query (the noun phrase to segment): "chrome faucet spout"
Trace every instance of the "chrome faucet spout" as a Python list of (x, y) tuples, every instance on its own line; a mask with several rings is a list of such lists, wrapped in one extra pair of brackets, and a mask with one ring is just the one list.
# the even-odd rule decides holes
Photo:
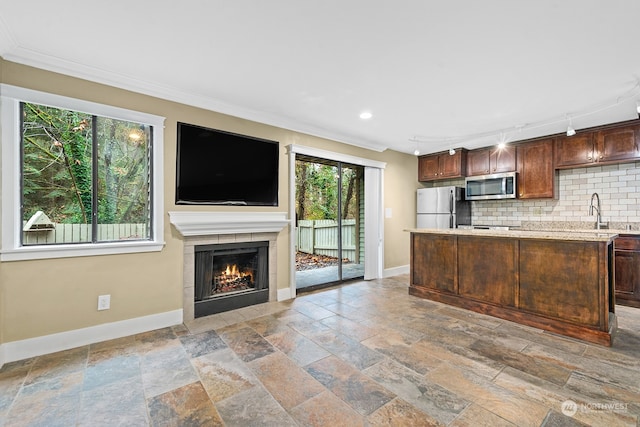
[[(599, 195), (595, 192), (594, 192), (591, 197), (589, 208), (589, 215), (593, 215), (594, 208), (597, 212), (596, 221), (596, 229), (600, 229), (601, 223), (601, 207)], [(594, 197), (596, 200), (597, 204), (595, 207), (594, 204)]]

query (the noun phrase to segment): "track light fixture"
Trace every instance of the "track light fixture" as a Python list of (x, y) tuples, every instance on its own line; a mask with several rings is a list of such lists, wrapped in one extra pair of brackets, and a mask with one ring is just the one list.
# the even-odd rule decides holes
[(640, 101), (637, 101), (636, 104), (637, 112), (640, 116)]
[(572, 126), (572, 122), (570, 118), (569, 120), (569, 124), (567, 128), (566, 135), (568, 136), (572, 136), (576, 134), (576, 132), (574, 128)]
[(449, 155), (454, 155), (456, 152), (454, 148), (450, 148), (449, 151)]

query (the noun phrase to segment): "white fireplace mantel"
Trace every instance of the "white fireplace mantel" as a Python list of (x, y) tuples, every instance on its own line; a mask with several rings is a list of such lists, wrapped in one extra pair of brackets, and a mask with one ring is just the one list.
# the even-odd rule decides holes
[(228, 234), (251, 233), (279, 232), (291, 222), (286, 217), (287, 213), (281, 212), (206, 212), (182, 211), (172, 211), (168, 212), (171, 222), (182, 236), (198, 236)]

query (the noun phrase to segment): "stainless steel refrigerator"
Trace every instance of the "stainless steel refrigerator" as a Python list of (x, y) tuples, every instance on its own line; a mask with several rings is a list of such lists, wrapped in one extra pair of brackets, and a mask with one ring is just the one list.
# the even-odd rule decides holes
[(447, 187), (425, 188), (417, 190), (417, 228), (456, 228), (460, 225), (471, 225), (471, 201), (464, 201), (464, 188), (452, 186)]

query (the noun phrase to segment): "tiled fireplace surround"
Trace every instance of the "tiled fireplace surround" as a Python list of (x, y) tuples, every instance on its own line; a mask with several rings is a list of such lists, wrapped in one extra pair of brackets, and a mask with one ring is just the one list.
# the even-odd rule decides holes
[(188, 322), (194, 320), (195, 270), (195, 259), (194, 250), (195, 246), (203, 245), (248, 242), (269, 241), (268, 258), (269, 278), (268, 276), (269, 301), (275, 301), (277, 297), (277, 256), (276, 243), (279, 232), (289, 223), (284, 213), (237, 213), (170, 212), (170, 221), (184, 237), (183, 274), (183, 321)]

